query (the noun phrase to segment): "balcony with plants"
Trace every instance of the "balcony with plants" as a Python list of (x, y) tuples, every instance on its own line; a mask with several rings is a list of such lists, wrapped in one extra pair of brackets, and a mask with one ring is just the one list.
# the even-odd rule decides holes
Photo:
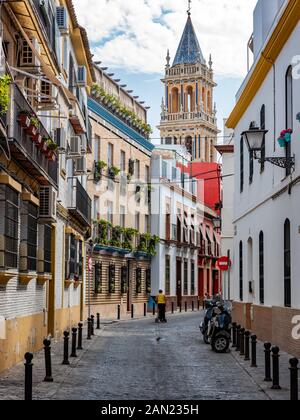
[(100, 102), (108, 110), (136, 131), (143, 135), (148, 139), (152, 132), (151, 126), (142, 120), (131, 110), (124, 106), (121, 102), (116, 96), (108, 94), (100, 85), (94, 83), (92, 90), (92, 96), (95, 100)]
[(101, 220), (97, 221), (94, 221), (94, 234), (95, 251), (104, 251), (110, 253), (117, 253), (124, 256), (132, 253), (137, 257), (143, 257), (150, 258), (156, 255), (156, 246), (159, 241), (158, 237), (148, 234), (140, 235), (136, 229), (130, 228), (124, 228), (120, 226), (114, 226), (109, 222), (105, 220)]
[[(58, 147), (45, 128), (38, 116), (21, 91), (16, 85), (10, 85), (9, 79), (5, 77), (2, 87), (0, 81), (0, 104), (2, 125), (11, 120), (11, 125), (6, 124), (7, 139), (0, 135), (0, 143), (5, 151), (7, 148), (7, 141), (12, 156), (33, 177), (42, 185), (50, 185), (57, 186), (58, 178), (58, 157), (57, 153)], [(9, 98), (7, 98), (7, 88), (9, 92)]]

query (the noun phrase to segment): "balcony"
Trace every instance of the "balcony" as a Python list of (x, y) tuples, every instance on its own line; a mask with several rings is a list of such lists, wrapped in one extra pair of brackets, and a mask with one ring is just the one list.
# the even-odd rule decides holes
[(84, 225), (88, 227), (91, 226), (91, 200), (85, 189), (83, 187), (80, 182), (77, 178), (68, 178), (68, 194), (69, 192), (68, 201), (68, 209), (71, 214)]
[(200, 112), (191, 112), (171, 113), (167, 113), (162, 115), (161, 120), (161, 124), (165, 123), (166, 122), (187, 122), (204, 121), (209, 123), (213, 125), (216, 125), (216, 118), (212, 117), (209, 115), (203, 112), (198, 111)]
[[(0, 124), (1, 128), (0, 141), (1, 146), (8, 152), (7, 147), (7, 141), (11, 155), (25, 171), (41, 185), (48, 186), (52, 185), (57, 188), (58, 180), (58, 165), (57, 161), (50, 160), (47, 156), (33, 139), (33, 136), (24, 128), (19, 120), (20, 112), (26, 112), (34, 117), (38, 119), (35, 112), (22, 93), (16, 85), (11, 85), (11, 103), (9, 111), (6, 115), (2, 115)], [(39, 126), (38, 131), (41, 138), (49, 139), (50, 135), (39, 120)]]

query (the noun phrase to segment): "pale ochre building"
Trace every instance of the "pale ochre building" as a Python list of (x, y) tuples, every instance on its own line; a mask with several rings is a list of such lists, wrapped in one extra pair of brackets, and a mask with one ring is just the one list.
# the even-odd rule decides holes
[(186, 146), (194, 161), (203, 162), (216, 162), (216, 151), (214, 147), (216, 143), (218, 131), (216, 117), (216, 108), (213, 101), (213, 92), (216, 85), (213, 72), (211, 55), (208, 64), (203, 55), (192, 21), (190, 11), (188, 11), (188, 18), (176, 55), (172, 65), (169, 50), (167, 56), (167, 62), (165, 70), (165, 76), (162, 81), (165, 86), (165, 97), (162, 102), (162, 106), (161, 121), (159, 127), (161, 135), (161, 142), (165, 145), (184, 145)]

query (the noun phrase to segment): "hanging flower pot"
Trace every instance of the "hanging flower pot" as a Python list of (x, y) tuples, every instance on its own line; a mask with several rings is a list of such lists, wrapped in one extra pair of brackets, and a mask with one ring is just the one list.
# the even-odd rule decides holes
[(30, 125), (26, 130), (27, 134), (32, 137), (36, 136), (37, 132), (37, 128), (34, 125), (30, 124)]
[(27, 112), (23, 111), (25, 112), (21, 112), (18, 117), (18, 120), (23, 128), (29, 128), (30, 124), (30, 117)]
[(278, 137), (278, 142), (280, 147), (284, 148), (286, 144), (285, 137), (280, 137), (279, 139)]
[(40, 133), (36, 133), (32, 138), (33, 142), (34, 142), (38, 144), (40, 144), (42, 141), (42, 137)]

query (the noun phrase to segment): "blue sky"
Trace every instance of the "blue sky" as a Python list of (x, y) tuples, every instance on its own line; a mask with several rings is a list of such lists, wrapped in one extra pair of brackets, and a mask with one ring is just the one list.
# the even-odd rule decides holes
[[(158, 131), (154, 129), (159, 123), (163, 90), (161, 81), (166, 63), (166, 55), (168, 48), (173, 60), (187, 19), (187, 0), (131, 0), (126, 2), (122, 0), (73, 0), (80, 23), (87, 29), (95, 61), (102, 60), (102, 65), (109, 68), (109, 72), (114, 72), (116, 78), (121, 79), (123, 83), (151, 107), (148, 119), (154, 130), (153, 137), (158, 137)], [(252, 32), (252, 13), (257, 0), (192, 0), (192, 20), (206, 61), (212, 53), (215, 79), (218, 84), (214, 99), (217, 104), (218, 127), (222, 130), (223, 118), (229, 115), (235, 101), (235, 95), (246, 74), (247, 48), (247, 42)]]

